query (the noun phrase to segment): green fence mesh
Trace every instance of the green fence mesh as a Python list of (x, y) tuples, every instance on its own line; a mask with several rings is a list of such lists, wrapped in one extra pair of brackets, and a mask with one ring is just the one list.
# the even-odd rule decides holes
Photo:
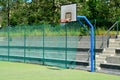
[(75, 30), (67, 25), (63, 27), (63, 25), (61, 28), (61, 25), (53, 27), (52, 27), (49, 25), (42, 24), (40, 25), (26, 25), (22, 26), (10, 27), (4, 28), (0, 30), (0, 60), (14, 61), (21, 62), (25, 62), (41, 64), (53, 66), (56, 66), (64, 68), (74, 68), (75, 66), (76, 54), (78, 43), (78, 36), (74, 35), (72, 35), (73, 33), (74, 32), (70, 30)]

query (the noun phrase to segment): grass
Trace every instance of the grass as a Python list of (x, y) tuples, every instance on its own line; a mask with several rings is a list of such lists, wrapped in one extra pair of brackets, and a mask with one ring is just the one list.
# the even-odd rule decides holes
[(0, 61), (0, 80), (119, 80), (120, 78), (120, 76), (106, 74), (98, 73), (93, 72), (95, 73), (93, 73), (85, 71), (78, 70), (64, 69), (52, 67), (46, 66), (37, 65), (33, 64), (15, 63), (11, 62), (4, 62)]

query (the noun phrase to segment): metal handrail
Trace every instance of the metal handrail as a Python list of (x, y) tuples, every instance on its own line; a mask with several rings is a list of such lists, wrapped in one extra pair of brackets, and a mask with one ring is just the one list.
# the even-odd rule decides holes
[[(118, 32), (119, 28), (118, 30), (119, 24), (118, 26), (119, 22), (120, 21), (116, 21), (108, 30), (103, 36), (102, 39), (102, 43), (101, 48), (105, 48), (105, 44), (104, 46), (106, 40), (107, 40), (107, 48), (109, 44), (110, 35), (110, 31), (114, 28), (117, 27), (116, 35), (115, 35), (117, 39), (117, 35), (119, 35), (119, 30)], [(108, 38), (106, 38), (106, 37), (107, 37)]]

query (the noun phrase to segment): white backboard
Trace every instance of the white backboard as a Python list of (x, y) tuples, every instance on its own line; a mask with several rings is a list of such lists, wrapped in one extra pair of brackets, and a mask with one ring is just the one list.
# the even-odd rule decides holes
[(67, 5), (62, 5), (61, 8), (61, 20), (71, 19), (70, 20), (70, 22), (75, 21), (76, 21), (76, 4), (71, 4)]

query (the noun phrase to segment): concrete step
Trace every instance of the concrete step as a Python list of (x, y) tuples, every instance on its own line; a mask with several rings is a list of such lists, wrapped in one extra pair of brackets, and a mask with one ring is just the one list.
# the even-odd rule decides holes
[(100, 67), (100, 63), (96, 63), (96, 67)]
[(100, 56), (104, 54), (99, 54), (101, 55), (96, 55), (96, 59), (102, 58), (103, 59), (107, 56)]
[(112, 57), (107, 57), (106, 60), (108, 63), (119, 64), (120, 64), (120, 56), (110, 56)]
[(96, 61), (101, 61), (102, 60), (103, 61), (107, 58), (103, 56), (103, 57), (96, 58)]
[(116, 48), (118, 49), (115, 49), (115, 54), (118, 56), (120, 56), (120, 48)]
[(109, 39), (109, 43), (114, 42), (115, 42), (115, 39)]
[(114, 55), (103, 54), (105, 55), (100, 55), (100, 57), (104, 57), (104, 58), (109, 56), (113, 56)]
[(116, 39), (115, 42), (116, 43), (120, 43), (120, 39)]
[(117, 38), (120, 38), (120, 35), (117, 35)]
[[(120, 35), (119, 38), (115, 39), (110, 39), (109, 42), (109, 47), (104, 49), (102, 53), (102, 54), (96, 56), (96, 68), (99, 72), (102, 68), (101, 64), (105, 63), (103, 64), (105, 64), (109, 62), (110, 63), (115, 64), (113, 63), (120, 64), (120, 59), (117, 55), (117, 57), (115, 57), (116, 53), (120, 53), (120, 52), (119, 48), (117, 51), (116, 49), (120, 47)], [(108, 67), (107, 65), (106, 69)], [(115, 65), (115, 67), (116, 67), (116, 66)], [(111, 66), (111, 68), (112, 68), (112, 67)]]
[(89, 59), (89, 55), (87, 54), (77, 54), (76, 56), (76, 60), (82, 60), (87, 61)]
[(106, 50), (105, 52), (104, 50), (102, 54), (115, 54), (115, 50), (111, 50), (111, 51)]
[(75, 69), (80, 70), (90, 70), (90, 68), (86, 66), (81, 66), (77, 65)]
[(99, 57), (106, 56), (114, 56), (115, 54), (115, 52), (105, 52), (100, 55), (99, 56)]
[(96, 60), (97, 65), (98, 64), (106, 62), (107, 61), (100, 60)]
[(96, 58), (96, 63), (97, 63), (105, 62), (105, 58), (103, 61), (102, 59), (100, 60), (101, 59), (97, 60)]
[(107, 69), (110, 70), (111, 69), (114, 73), (114, 70), (118, 70), (119, 73), (120, 71), (120, 64), (108, 63), (103, 63), (99, 66), (103, 69)]
[(102, 62), (96, 62), (96, 66), (99, 66), (101, 63)]
[(117, 46), (109, 46), (109, 48), (114, 48), (115, 49), (119, 47)]
[(109, 47), (120, 47), (120, 43), (111, 43), (110, 42)]
[(111, 50), (106, 50), (102, 52), (102, 54), (107, 53), (115, 53), (115, 49)]
[(107, 53), (103, 53), (102, 55), (113, 56), (115, 55), (115, 51), (114, 53), (105, 52)]
[(101, 67), (96, 67), (96, 70), (99, 71), (101, 70)]
[(118, 39), (119, 38), (115, 39), (109, 40), (110, 43), (119, 43), (120, 42), (120, 38)]
[(120, 47), (120, 41), (119, 43), (117, 42), (113, 43), (110, 43), (108, 47), (109, 48), (113, 48), (111, 47), (115, 48), (118, 47), (116, 48)]
[(117, 48), (115, 47), (108, 47), (110, 48), (106, 48), (102, 51), (104, 52), (105, 51), (113, 51)]

